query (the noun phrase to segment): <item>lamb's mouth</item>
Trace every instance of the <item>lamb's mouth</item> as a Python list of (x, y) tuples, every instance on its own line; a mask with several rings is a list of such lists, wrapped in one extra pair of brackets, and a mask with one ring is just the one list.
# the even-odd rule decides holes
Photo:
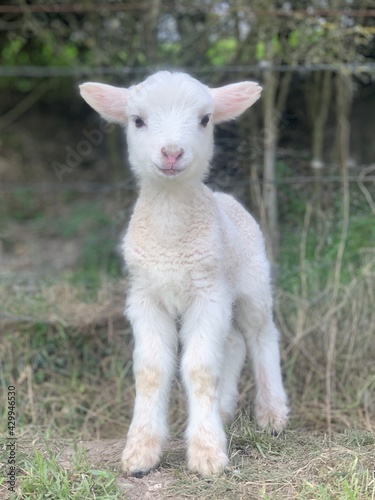
[(173, 167), (168, 166), (164, 166), (154, 165), (156, 166), (158, 171), (163, 175), (167, 177), (173, 177), (178, 175), (182, 173), (185, 169), (184, 167), (172, 166)]

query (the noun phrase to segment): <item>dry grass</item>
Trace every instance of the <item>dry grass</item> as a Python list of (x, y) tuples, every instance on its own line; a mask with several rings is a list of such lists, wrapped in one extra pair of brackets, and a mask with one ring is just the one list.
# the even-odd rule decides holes
[(32, 324), (38, 323), (49, 324), (53, 326), (58, 325), (63, 328), (84, 329), (91, 326), (105, 325), (110, 330), (110, 323), (123, 315), (125, 299), (126, 280), (111, 280), (103, 276), (101, 287), (95, 291), (94, 296), (88, 296), (88, 289), (83, 285), (70, 283), (62, 277), (55, 283), (49, 284), (43, 281), (36, 281), (26, 284), (9, 283), (0, 287), (0, 301), (5, 312), (0, 317), (3, 323), (12, 324), (17, 328), (20, 322)]
[(215, 478), (201, 478), (187, 474), (183, 466), (174, 474), (175, 478), (168, 487), (163, 498), (244, 499), (250, 498), (317, 499), (330, 498), (347, 499), (374, 498), (375, 493), (374, 462), (375, 435), (364, 431), (358, 433), (348, 432), (340, 434), (334, 433), (330, 443), (326, 435), (312, 432), (288, 431), (276, 438), (256, 430), (246, 414), (242, 414), (229, 431), (231, 464), (226, 473)]
[[(337, 294), (332, 293), (336, 283), (328, 284), (326, 288), (320, 291), (313, 288), (305, 297), (297, 297), (279, 290), (277, 305), (277, 317), (282, 333), (284, 347), (283, 352), (283, 362), (286, 382), (292, 403), (294, 420), (309, 428), (327, 429), (330, 424), (334, 428), (347, 428), (356, 427), (374, 430), (375, 402), (375, 371), (373, 361), (375, 357), (375, 308), (375, 259), (370, 257), (359, 273), (354, 275), (348, 284), (338, 286)], [(331, 340), (334, 336), (335, 341), (332, 351)], [(326, 385), (329, 377), (330, 384)]]

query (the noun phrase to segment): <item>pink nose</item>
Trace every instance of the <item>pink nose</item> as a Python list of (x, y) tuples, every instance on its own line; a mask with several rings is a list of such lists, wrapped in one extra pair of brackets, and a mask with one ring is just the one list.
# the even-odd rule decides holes
[(170, 167), (174, 166), (177, 162), (183, 155), (185, 151), (181, 148), (171, 147), (166, 147), (168, 148), (163, 147), (161, 150), (165, 163)]

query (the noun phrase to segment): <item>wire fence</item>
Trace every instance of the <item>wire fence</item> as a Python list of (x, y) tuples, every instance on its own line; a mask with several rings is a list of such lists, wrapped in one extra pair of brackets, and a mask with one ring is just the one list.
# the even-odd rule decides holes
[[(113, 67), (81, 67), (27, 66), (0, 66), (0, 77), (22, 77), (35, 78), (58, 77), (77, 77), (95, 75), (143, 75), (151, 73), (161, 69), (165, 69), (165, 65), (161, 66), (131, 67), (132, 66)], [(375, 73), (375, 63), (363, 63), (317, 64), (293, 65), (276, 65), (266, 61), (262, 61), (258, 64), (246, 65), (214, 66), (194, 68), (194, 72), (199, 74), (216, 73), (230, 74), (232, 73), (259, 74), (266, 70), (270, 72), (280, 72), (305, 73), (321, 71), (346, 72), (356, 75), (367, 73)]]
[[(136, 2), (130, 3), (117, 2), (109, 3), (81, 4), (77, 3), (65, 4), (54, 2), (52, 4), (36, 5), (37, 4), (13, 5), (0, 5), (0, 13), (4, 14), (8, 13), (12, 14), (25, 13), (72, 13), (99, 12), (103, 11), (112, 12), (127, 11), (148, 10), (152, 6), (150, 2)], [(227, 12), (249, 12), (255, 15), (277, 17), (297, 17), (336, 16), (367, 17), (375, 17), (375, 9), (353, 9), (349, 8), (333, 9), (317, 9), (311, 6), (305, 9), (293, 9), (287, 5), (282, 9), (258, 9), (248, 5), (231, 5), (227, 4), (225, 8)], [(200, 2), (190, 2), (177, 3), (177, 7), (186, 11), (191, 11), (212, 12), (212, 5)], [(166, 11), (176, 7), (175, 3), (167, 2), (163, 2), (160, 8)]]
[[(26, 182), (0, 183), (0, 193), (14, 193), (18, 191), (31, 191), (38, 194), (60, 193), (66, 191), (71, 191), (87, 193), (108, 193), (118, 191), (132, 191), (136, 189), (136, 184), (134, 180), (107, 183), (109, 182), (64, 182), (60, 183), (46, 182)], [(285, 177), (273, 181), (267, 180), (243, 179), (237, 180), (233, 178), (227, 183), (234, 187), (236, 186), (259, 185), (269, 184), (282, 185), (298, 185), (303, 184), (307, 185), (316, 183), (317, 180), (315, 176), (296, 176), (294, 177)], [(371, 183), (375, 183), (375, 175), (362, 175), (359, 170), (356, 175), (349, 175), (348, 182), (355, 183), (362, 182)], [(343, 177), (335, 175), (324, 175), (319, 178), (324, 184), (340, 184)], [(210, 178), (208, 184), (216, 185), (216, 182), (214, 178)], [(369, 168), (365, 166), (362, 168)]]

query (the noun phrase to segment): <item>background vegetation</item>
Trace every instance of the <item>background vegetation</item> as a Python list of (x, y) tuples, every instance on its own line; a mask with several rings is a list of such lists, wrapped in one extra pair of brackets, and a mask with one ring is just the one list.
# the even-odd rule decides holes
[[(7, 387), (14, 384), (17, 392), (18, 498), (115, 498), (145, 498), (145, 491), (156, 498), (374, 498), (375, 359), (375, 140), (375, 9), (371, 0), (294, 2), (202, 0), (129, 2), (9, 1), (0, 5), (0, 320), (1, 444), (7, 443)], [(122, 315), (127, 280), (118, 246), (135, 200), (136, 187), (126, 163), (126, 148), (120, 128), (107, 128), (78, 96), (77, 84), (90, 80), (129, 86), (159, 68), (183, 69), (212, 86), (248, 79), (260, 81), (264, 88), (261, 100), (237, 122), (222, 125), (216, 132), (216, 153), (208, 183), (214, 188), (232, 193), (255, 214), (264, 229), (274, 269), (275, 314), (282, 336), (283, 371), (292, 409), (290, 430), (277, 440), (261, 434), (250, 424), (252, 393), (251, 367), (247, 365), (242, 382), (239, 418), (229, 431), (231, 467), (227, 476), (211, 481), (189, 476), (184, 469), (182, 448), (169, 450), (157, 475), (135, 483), (118, 483), (116, 471), (120, 450), (131, 417), (133, 398), (131, 330)], [(187, 411), (178, 380), (172, 394), (171, 417), (173, 439), (182, 437)], [(83, 440), (104, 450), (86, 455), (73, 444)], [(7, 470), (5, 445), (2, 472)], [(103, 443), (114, 452), (105, 456)], [(3, 478), (1, 494), (8, 491)]]

